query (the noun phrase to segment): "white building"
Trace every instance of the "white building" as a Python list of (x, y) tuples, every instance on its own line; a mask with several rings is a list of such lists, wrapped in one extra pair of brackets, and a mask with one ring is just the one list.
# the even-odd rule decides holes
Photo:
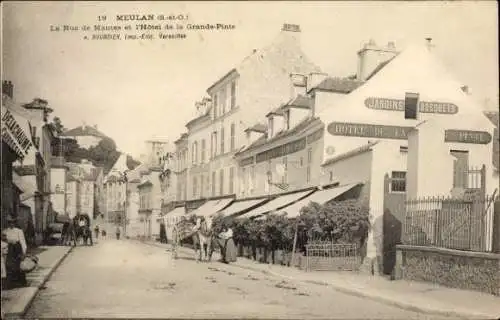
[(271, 44), (260, 50), (255, 50), (238, 65), (213, 83), (207, 90), (209, 97), (196, 104), (200, 111), (199, 115), (187, 124), (188, 132), (187, 140), (188, 146), (187, 200), (234, 195), (238, 194), (239, 182), (238, 166), (233, 156), (248, 143), (244, 130), (263, 120), (266, 114), (280, 104), (289, 100), (292, 93), (291, 74), (308, 74), (321, 71), (318, 67), (307, 58), (300, 45), (300, 25), (284, 24), (279, 34)]
[(97, 125), (91, 126), (84, 124), (83, 125), (66, 131), (62, 135), (62, 136), (75, 139), (78, 143), (80, 147), (87, 149), (98, 144), (102, 139), (107, 137), (97, 129)]
[[(330, 100), (317, 95), (316, 104), (321, 111), (318, 115), (325, 125), (323, 170), (332, 182), (343, 184), (363, 182), (368, 190), (368, 201), (373, 226), (367, 247), (368, 258), (383, 260), (384, 237), (391, 235), (383, 232), (383, 214), (390, 209), (398, 220), (404, 218), (398, 214), (405, 211), (389, 208), (385, 201), (387, 193), (402, 200), (432, 196), (450, 196), (453, 190), (475, 188), (464, 175), (473, 167), (478, 168), (485, 165), (486, 171), (485, 193), (491, 194), (498, 185), (498, 178), (494, 178), (492, 162), (492, 139), (494, 126), (484, 115), (482, 109), (463, 89), (463, 84), (455, 80), (436, 59), (430, 46), (422, 44), (409, 47), (381, 66), (366, 83), (343, 98)], [(389, 190), (385, 189), (386, 174), (390, 181)]]

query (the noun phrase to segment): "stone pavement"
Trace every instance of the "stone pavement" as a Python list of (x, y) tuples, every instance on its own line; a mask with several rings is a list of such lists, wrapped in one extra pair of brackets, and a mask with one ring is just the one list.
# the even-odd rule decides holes
[[(252, 270), (292, 280), (329, 286), (341, 292), (360, 297), (367, 298), (409, 310), (431, 314), (464, 318), (493, 319), (500, 319), (500, 297), (478, 292), (449, 288), (429, 283), (400, 280), (392, 281), (383, 277), (366, 275), (353, 272), (333, 272), (323, 271), (309, 272), (284, 266), (259, 263), (245, 258), (239, 257), (237, 262), (229, 265), (236, 267)], [(193, 250), (184, 247), (180, 249), (186, 254), (193, 255)], [(169, 245), (157, 243), (148, 243), (157, 246), (169, 247)]]
[(72, 249), (72, 247), (57, 246), (43, 246), (38, 248), (44, 251), (37, 254), (39, 261), (37, 268), (32, 272), (27, 274), (28, 287), (9, 290), (3, 290), (1, 295), (2, 319), (17, 319), (23, 316), (26, 311), (38, 292), (44, 285), (54, 271), (69, 253)]

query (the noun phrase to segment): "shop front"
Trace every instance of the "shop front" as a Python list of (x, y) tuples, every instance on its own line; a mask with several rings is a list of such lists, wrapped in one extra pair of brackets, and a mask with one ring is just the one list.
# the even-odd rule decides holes
[(29, 115), (21, 107), (16, 105), (8, 95), (2, 95), (1, 121), (2, 159), (1, 175), (2, 183), (2, 228), (6, 217), (9, 213), (17, 217), (19, 214), (19, 198), (20, 192), (13, 182), (13, 163), (17, 161), (22, 162), (30, 150), (33, 146), (31, 135), (29, 120)]

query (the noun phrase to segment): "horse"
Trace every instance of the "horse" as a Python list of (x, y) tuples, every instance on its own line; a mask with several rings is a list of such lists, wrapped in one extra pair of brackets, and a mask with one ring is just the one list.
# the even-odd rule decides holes
[(75, 225), (74, 221), (64, 222), (61, 240), (63, 245), (71, 245), (72, 240), (73, 242), (73, 246), (76, 246), (76, 238)]
[(92, 232), (89, 226), (85, 225), (86, 226), (78, 226), (77, 228), (76, 235), (76, 239), (82, 238), (83, 243), (87, 246), (90, 239), (90, 245), (93, 245)]
[(211, 261), (212, 252), (212, 248), (213, 236), (214, 236), (212, 228), (213, 221), (211, 217), (206, 217), (200, 221), (200, 226), (196, 233), (193, 236), (193, 240), (195, 247), (195, 256), (198, 250), (196, 244), (199, 244), (199, 250), (200, 248), (199, 257), (199, 261), (205, 260), (209, 262)]

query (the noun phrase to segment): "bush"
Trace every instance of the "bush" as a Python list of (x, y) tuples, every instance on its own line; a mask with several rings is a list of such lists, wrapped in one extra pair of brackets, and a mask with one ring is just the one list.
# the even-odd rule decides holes
[(362, 206), (357, 200), (345, 200), (347, 201), (333, 202), (322, 206), (316, 203), (311, 203), (302, 209), (298, 221), (300, 227), (305, 229), (308, 240), (330, 241), (336, 243), (353, 243), (366, 238), (370, 227), (369, 214), (369, 208)]

